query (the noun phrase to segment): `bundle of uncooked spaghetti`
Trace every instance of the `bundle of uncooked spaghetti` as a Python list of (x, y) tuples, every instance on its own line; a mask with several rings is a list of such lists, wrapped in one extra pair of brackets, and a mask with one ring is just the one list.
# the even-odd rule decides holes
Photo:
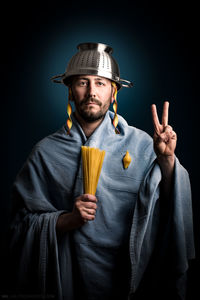
[(98, 182), (101, 171), (102, 166), (105, 154), (105, 151), (97, 148), (88, 147), (86, 146), (82, 146), (82, 161), (83, 169), (84, 189), (84, 193), (95, 195)]

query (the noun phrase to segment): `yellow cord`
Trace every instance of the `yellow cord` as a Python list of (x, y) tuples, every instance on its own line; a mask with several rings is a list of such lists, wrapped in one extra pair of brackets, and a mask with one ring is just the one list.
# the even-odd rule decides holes
[(72, 92), (70, 87), (69, 90), (68, 101), (67, 110), (68, 118), (66, 124), (67, 122), (68, 134), (70, 134), (70, 130), (72, 126), (72, 122), (71, 118), (72, 108), (70, 102), (70, 101), (72, 98)]
[(115, 114), (113, 120), (113, 125), (115, 129), (115, 133), (118, 134), (120, 133), (118, 129), (117, 128), (118, 123), (117, 108), (118, 104), (117, 103), (117, 87), (115, 82), (112, 82), (112, 86), (115, 88), (114, 97), (113, 109)]

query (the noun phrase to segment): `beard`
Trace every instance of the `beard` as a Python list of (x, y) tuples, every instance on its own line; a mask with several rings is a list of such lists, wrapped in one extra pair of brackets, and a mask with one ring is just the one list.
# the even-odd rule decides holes
[[(83, 120), (89, 123), (92, 123), (99, 120), (104, 118), (105, 115), (109, 108), (112, 97), (110, 96), (104, 104), (102, 104), (99, 100), (95, 98), (89, 97), (83, 100), (79, 103), (78, 104), (74, 98), (76, 110)], [(89, 104), (90, 102), (95, 104), (100, 108), (96, 111), (92, 106), (87, 106), (88, 102)]]

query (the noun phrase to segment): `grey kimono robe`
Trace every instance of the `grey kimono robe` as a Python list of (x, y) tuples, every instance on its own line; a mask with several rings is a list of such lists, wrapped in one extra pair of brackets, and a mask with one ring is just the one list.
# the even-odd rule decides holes
[[(128, 240), (131, 274), (129, 280), (129, 299), (136, 299), (138, 289), (146, 273), (151, 266), (151, 260), (155, 258), (159, 261), (153, 265), (153, 269), (159, 278), (159, 265), (167, 256), (168, 251), (173, 262), (173, 277), (182, 278), (188, 269), (188, 260), (194, 257), (191, 196), (189, 176), (176, 157), (172, 194), (162, 216), (160, 192), (161, 172), (156, 160), (152, 139), (148, 134), (134, 127), (129, 126), (123, 118), (119, 116), (119, 126), (120, 134), (115, 134), (112, 123), (113, 113), (108, 111), (103, 121), (90, 138), (86, 139), (84, 132), (74, 117), (71, 135), (67, 135), (65, 126), (55, 133), (48, 136), (36, 145), (19, 173), (14, 184), (12, 193), (13, 205), (10, 246), (13, 278), (15, 285), (15, 291), (26, 294), (55, 295), (56, 299), (75, 299), (76, 283), (76, 277), (74, 273), (74, 252), (78, 262), (84, 270), (84, 263), (78, 261), (81, 255), (87, 255), (87, 249), (81, 247), (91, 241), (98, 247), (117, 247), (124, 242), (124, 236)], [(58, 216), (64, 212), (72, 212), (75, 197), (83, 193), (83, 181), (81, 161), (81, 145), (97, 147), (106, 151), (105, 157), (97, 189), (98, 208), (95, 220), (72, 232), (67, 233), (61, 238), (56, 236), (56, 224)], [(122, 160), (128, 149), (132, 161), (127, 170), (123, 168)], [(183, 288), (179, 288), (180, 295)]]

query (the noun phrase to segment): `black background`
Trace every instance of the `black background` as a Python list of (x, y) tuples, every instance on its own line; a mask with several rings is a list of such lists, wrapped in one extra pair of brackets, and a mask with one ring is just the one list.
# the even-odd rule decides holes
[[(189, 280), (188, 299), (198, 299), (198, 279), (195, 275), (199, 269), (199, 250), (200, 246), (199, 231), (199, 206), (198, 171), (199, 153), (198, 149), (199, 131), (199, 77), (199, 51), (198, 47), (199, 31), (198, 10), (194, 0), (186, 3), (175, 1), (148, 1), (114, 2), (110, 1), (74, 2), (23, 2), (5, 2), (1, 7), (1, 120), (1, 148), (2, 152), (1, 173), (1, 240), (2, 244), (1, 255), (2, 273), (6, 272), (5, 258), (8, 222), (10, 211), (10, 189), (16, 175), (35, 143), (45, 136), (57, 130), (65, 122), (66, 96), (64, 87), (53, 86), (48, 78), (54, 75), (64, 72), (68, 60), (76, 51), (76, 47), (79, 42), (104, 42), (114, 47), (115, 56), (123, 73), (122, 77), (134, 81), (135, 87), (130, 91), (121, 91), (119, 95), (119, 114), (123, 115), (129, 123), (146, 131), (152, 135), (153, 131), (150, 110), (151, 103), (157, 103), (159, 115), (162, 110), (162, 104), (164, 100), (170, 101), (169, 122), (177, 133), (178, 139), (176, 154), (183, 165), (189, 172), (192, 187), (193, 201), (195, 242), (197, 258), (191, 264), (189, 272)], [(4, 293), (3, 285), (0, 294)]]

